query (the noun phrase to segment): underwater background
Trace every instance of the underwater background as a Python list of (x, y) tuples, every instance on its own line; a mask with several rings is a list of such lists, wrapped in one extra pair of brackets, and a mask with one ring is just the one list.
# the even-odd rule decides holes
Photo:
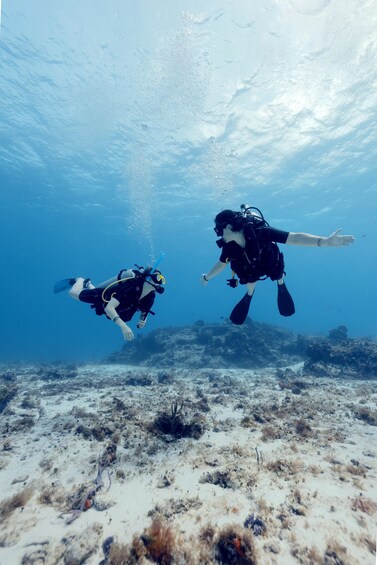
[(245, 291), (225, 286), (231, 271), (217, 277), (205, 288), (200, 285), (200, 274), (209, 270), (219, 257), (212, 218), (224, 208), (238, 209), (242, 202), (259, 207), (273, 227), (325, 236), (340, 228), (357, 238), (352, 247), (327, 249), (281, 246), (286, 259), (287, 285), (296, 303), (296, 315), (287, 320), (278, 316), (275, 282), (259, 282), (249, 313), (254, 320), (280, 325), (296, 332), (324, 334), (341, 324), (348, 326), (350, 336), (376, 336), (377, 146), (377, 3), (373, 0), (206, 0), (138, 0), (92, 0), (49, 2), (42, 0), (1, 1), (0, 68), (0, 263), (1, 267), (0, 360), (69, 360), (96, 361), (124, 345), (121, 331), (103, 317), (98, 318), (88, 306), (71, 300), (67, 293), (53, 295), (53, 283), (67, 277), (85, 276), (98, 283), (131, 266), (151, 264), (164, 252), (160, 267), (167, 280), (165, 295), (157, 298), (145, 332), (162, 326), (191, 324), (197, 320), (222, 322)]

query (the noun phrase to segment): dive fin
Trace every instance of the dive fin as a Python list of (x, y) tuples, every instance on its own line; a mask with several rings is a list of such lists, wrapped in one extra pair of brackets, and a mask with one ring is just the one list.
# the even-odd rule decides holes
[(56, 294), (68, 289), (72, 287), (76, 280), (75, 278), (67, 278), (69, 279), (64, 279), (55, 283), (54, 286), (54, 294)]
[(293, 300), (284, 282), (282, 284), (278, 284), (278, 295), (277, 299), (279, 312), (282, 316), (288, 317), (293, 315), (295, 312), (295, 308)]
[(246, 319), (248, 314), (251, 301), (253, 295), (246, 293), (242, 299), (238, 302), (232, 311), (230, 315), (230, 319), (233, 324), (240, 325), (244, 323)]

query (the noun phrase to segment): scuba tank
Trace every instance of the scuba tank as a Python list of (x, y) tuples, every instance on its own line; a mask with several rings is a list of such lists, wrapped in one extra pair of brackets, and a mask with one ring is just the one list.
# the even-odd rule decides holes
[(264, 218), (263, 214), (258, 208), (250, 206), (246, 204), (241, 204), (240, 208), (241, 210), (242, 215), (245, 219), (249, 219), (254, 220), (265, 222), (267, 224), (266, 220)]
[(111, 285), (112, 287), (116, 287), (118, 285), (114, 284), (124, 279), (130, 279), (135, 277), (135, 274), (132, 269), (124, 269), (120, 271), (118, 275), (111, 278), (97, 285), (96, 284), (96, 288), (105, 288)]
[[(131, 269), (122, 269), (118, 275), (111, 278), (97, 285), (96, 284), (96, 288), (105, 288), (110, 285), (122, 279), (127, 279), (135, 277), (135, 272)], [(151, 275), (156, 270), (159, 264), (163, 259), (165, 254), (162, 251), (159, 257), (152, 267), (147, 267)], [(144, 270), (142, 266), (134, 265), (140, 270)]]
[(105, 298), (107, 290), (111, 289), (111, 292), (114, 292), (118, 286), (120, 284), (128, 280), (136, 278), (135, 272), (131, 269), (126, 269), (128, 270), (122, 269), (117, 276), (107, 280), (99, 284), (96, 288), (103, 289), (101, 297), (104, 302), (109, 302), (110, 299)]
[[(103, 282), (96, 286), (96, 288), (103, 289), (102, 294), (102, 301), (108, 302), (105, 297), (106, 292), (111, 288), (111, 292), (115, 291), (118, 285), (128, 280), (134, 279), (141, 274), (144, 280), (150, 277), (152, 277), (156, 270), (157, 265), (160, 263), (164, 256), (163, 251), (160, 256), (153, 266), (151, 267), (144, 268), (138, 265), (135, 265), (136, 267), (141, 273), (132, 269), (124, 269), (120, 271), (118, 275), (107, 280)], [(163, 294), (164, 290), (161, 286), (157, 285), (150, 281), (149, 282), (155, 289), (159, 294)]]

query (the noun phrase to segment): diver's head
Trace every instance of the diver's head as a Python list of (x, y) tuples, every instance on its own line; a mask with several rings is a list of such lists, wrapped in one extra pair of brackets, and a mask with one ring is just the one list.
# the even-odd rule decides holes
[(226, 209), (216, 215), (214, 220), (215, 224), (214, 232), (220, 237), (224, 236), (223, 235), (224, 229), (230, 226), (231, 230), (235, 232), (241, 231), (244, 223), (243, 218), (241, 213)]
[(155, 291), (159, 294), (163, 294), (165, 290), (162, 286), (167, 282), (165, 278), (160, 271), (150, 266), (144, 267), (135, 264), (138, 270), (137, 272), (139, 277), (140, 277), (144, 280), (144, 284), (148, 284)]
[(145, 278), (145, 282), (152, 286), (157, 293), (159, 294), (163, 294), (165, 290), (165, 289), (162, 285), (166, 284), (166, 280), (165, 278), (159, 270), (153, 269), (155, 270), (149, 269), (149, 271), (147, 267), (147, 269), (143, 271), (146, 272)]
[(161, 285), (166, 283), (166, 279), (165, 278), (159, 270), (154, 270), (148, 275), (151, 280), (152, 280), (154, 284)]

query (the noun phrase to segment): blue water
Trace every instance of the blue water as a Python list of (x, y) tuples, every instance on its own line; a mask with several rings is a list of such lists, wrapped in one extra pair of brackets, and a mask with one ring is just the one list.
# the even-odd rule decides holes
[(165, 0), (122, 0), (2, 1), (0, 64), (1, 315), (0, 360), (96, 360), (124, 345), (120, 331), (104, 318), (96, 317), (89, 307), (71, 300), (67, 294), (52, 295), (54, 281), (71, 276), (90, 276), (96, 283), (131, 265), (152, 263), (162, 250), (166, 253), (161, 267), (167, 279), (166, 293), (155, 302), (156, 316), (149, 319), (147, 329), (204, 321), (222, 321), (245, 290), (228, 288), (225, 273), (203, 288), (198, 278), (218, 260), (212, 219), (218, 211), (246, 202), (260, 207), (273, 227), (327, 236), (338, 227), (357, 238), (352, 248), (325, 249), (284, 246), (288, 286), (295, 300), (297, 313), (290, 320), (278, 317), (275, 286), (270, 280), (258, 285), (251, 309), (252, 319), (280, 325), (298, 332), (323, 333), (343, 323), (352, 336), (377, 336), (376, 266), (377, 137), (377, 5), (375, 1), (296, 0), (251, 2), (247, 0)]

